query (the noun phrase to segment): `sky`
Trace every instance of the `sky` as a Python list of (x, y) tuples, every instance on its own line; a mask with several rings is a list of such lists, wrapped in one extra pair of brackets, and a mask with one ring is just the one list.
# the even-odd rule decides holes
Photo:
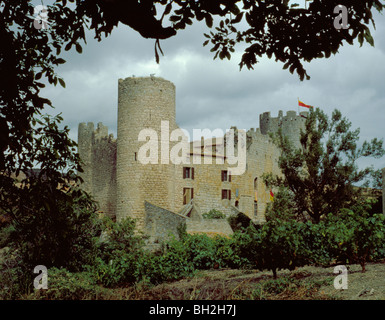
[[(64, 119), (63, 124), (70, 128), (70, 137), (76, 141), (79, 122), (101, 122), (109, 127), (109, 133), (117, 134), (117, 103), (118, 79), (133, 76), (149, 76), (153, 74), (171, 81), (176, 85), (176, 119), (178, 126), (192, 133), (192, 128), (213, 130), (219, 128), (224, 131), (232, 126), (247, 130), (259, 127), (259, 114), (270, 110), (272, 118), (278, 116), (278, 111), (283, 110), (284, 114), (290, 110), (298, 111), (298, 98), (305, 103), (322, 108), (329, 116), (336, 107), (352, 122), (352, 129), (360, 128), (360, 141), (369, 140), (375, 137), (385, 139), (385, 86), (384, 82), (385, 68), (385, 21), (382, 15), (375, 13), (376, 30), (371, 28), (375, 44), (375, 48), (366, 43), (361, 48), (357, 42), (354, 46), (345, 44), (336, 55), (326, 59), (315, 60), (304, 66), (312, 79), (301, 81), (297, 75), (282, 69), (283, 64), (267, 57), (262, 58), (253, 70), (244, 69), (240, 70), (239, 63), (243, 52), (242, 47), (234, 53), (231, 60), (214, 60), (209, 46), (202, 47), (205, 38), (202, 34), (209, 31), (204, 23), (195, 23), (172, 38), (160, 42), (164, 55), (160, 57), (160, 64), (155, 63), (154, 40), (144, 39), (132, 29), (122, 24), (112, 32), (111, 36), (99, 42), (93, 39), (93, 32), (87, 33), (87, 45), (83, 45), (83, 53), (79, 54), (74, 50), (61, 55), (68, 62), (56, 69), (57, 73), (66, 81), (66, 88), (49, 86), (42, 91), (42, 96), (50, 99), (56, 108), (45, 110), (52, 115), (61, 113)], [(362, 164), (369, 165), (373, 164), (377, 168), (385, 167), (385, 157), (378, 159), (365, 160)]]

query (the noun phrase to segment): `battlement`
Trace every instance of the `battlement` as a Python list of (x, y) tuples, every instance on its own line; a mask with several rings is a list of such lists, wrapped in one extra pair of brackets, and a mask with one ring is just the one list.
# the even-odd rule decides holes
[(271, 112), (265, 112), (260, 115), (260, 132), (263, 134), (267, 134), (271, 132), (273, 133), (278, 131), (280, 127), (285, 135), (288, 132), (296, 131), (303, 127), (308, 112), (300, 112), (298, 115), (296, 111), (291, 110), (286, 112), (285, 117), (282, 110), (279, 110), (278, 117), (271, 117)]
[(101, 122), (97, 123), (96, 130), (93, 122), (88, 122), (87, 124), (83, 122), (79, 124), (78, 131), (78, 138), (79, 144), (82, 143), (88, 143), (93, 144), (97, 142), (102, 140), (106, 140), (110, 142), (115, 142), (116, 140), (113, 135), (108, 133), (108, 127), (102, 124), (104, 123)]
[(300, 146), (299, 145), (299, 138), (301, 130), (305, 130), (305, 123), (308, 112), (299, 112), (299, 114), (295, 111), (291, 110), (286, 112), (286, 114), (284, 117), (282, 109), (278, 113), (278, 117), (271, 117), (270, 112), (266, 112), (260, 115), (260, 132), (264, 135), (271, 133), (276, 133), (280, 128), (283, 134), (289, 138), (289, 140), (293, 142), (296, 147)]

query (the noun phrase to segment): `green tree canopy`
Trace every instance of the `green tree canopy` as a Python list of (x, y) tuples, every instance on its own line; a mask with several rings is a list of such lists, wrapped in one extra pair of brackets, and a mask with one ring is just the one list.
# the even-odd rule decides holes
[(320, 108), (311, 109), (305, 124), (305, 130), (301, 132), (300, 141), (301, 147), (296, 149), (286, 135), (285, 137), (280, 129), (274, 139), (281, 151), (281, 155), (279, 159), (279, 166), (283, 173), (282, 177), (265, 176), (265, 182), (277, 185), (286, 185), (292, 193), (297, 215), (308, 214), (314, 222), (319, 223), (321, 216), (331, 213), (337, 213), (340, 209), (352, 205), (357, 198), (359, 190), (357, 186), (361, 183), (367, 183), (375, 174), (373, 167), (366, 167), (362, 169), (358, 168), (357, 160), (366, 157), (381, 158), (385, 153), (382, 140), (374, 138), (369, 142), (365, 141), (359, 146), (359, 129), (351, 130), (351, 123), (343, 116), (339, 110), (334, 110), (330, 118)]

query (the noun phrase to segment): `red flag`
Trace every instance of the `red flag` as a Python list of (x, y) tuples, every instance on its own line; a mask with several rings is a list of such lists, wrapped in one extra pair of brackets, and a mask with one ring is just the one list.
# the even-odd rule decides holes
[(299, 100), (298, 101), (298, 105), (302, 107), (311, 108), (313, 108), (313, 106), (308, 105), (304, 103)]
[(270, 188), (270, 201), (273, 201), (274, 199), (274, 194)]

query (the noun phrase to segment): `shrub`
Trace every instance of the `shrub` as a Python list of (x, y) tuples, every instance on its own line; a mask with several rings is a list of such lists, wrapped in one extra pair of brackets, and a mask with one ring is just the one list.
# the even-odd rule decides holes
[(169, 240), (164, 246), (161, 254), (159, 258), (159, 272), (163, 281), (168, 280), (176, 280), (188, 276), (192, 275), (195, 269), (191, 254), (188, 249), (187, 243), (190, 235), (186, 236), (188, 237), (178, 240), (174, 238)]
[(16, 252), (9, 250), (3, 253), (1, 262), (0, 267), (0, 300), (12, 300), (19, 299), (21, 296), (23, 294), (30, 291), (32, 286), (33, 281), (31, 272), (25, 272), (25, 268), (23, 268), (21, 259), (20, 255)]
[(24, 193), (29, 193), (24, 200), (29, 208), (26, 212), (19, 212), (12, 222), (9, 228), (13, 228), (12, 236), (9, 245), (12, 249), (19, 252), (21, 261), (26, 273), (37, 265), (44, 265), (48, 267), (64, 267), (74, 271), (80, 271), (84, 265), (91, 263), (94, 256), (95, 238), (100, 231), (94, 223), (95, 213), (94, 204), (90, 198), (80, 190), (74, 190), (67, 192), (57, 189), (48, 195), (42, 189), (55, 187), (49, 182), (43, 181), (30, 186)]
[(48, 289), (33, 290), (35, 291), (27, 297), (30, 299), (57, 300), (80, 300), (85, 299), (89, 300), (93, 299), (97, 299), (101, 292), (101, 289), (97, 286), (93, 277), (86, 272), (82, 272), (72, 273), (62, 267), (61, 269), (55, 268), (50, 268), (48, 271)]
[(225, 219), (226, 217), (226, 215), (219, 211), (215, 209), (211, 209), (209, 212), (205, 213), (202, 214), (202, 217), (206, 219)]
[(241, 229), (246, 228), (250, 225), (251, 221), (251, 220), (248, 216), (241, 212), (240, 212), (235, 215), (231, 215), (228, 219), (228, 221), (231, 227), (234, 232)]
[(236, 250), (236, 254), (243, 259), (248, 261), (247, 266), (261, 270), (272, 270), (275, 279), (277, 276), (277, 270), (282, 269), (287, 269), (292, 270), (296, 267), (306, 264), (308, 253), (307, 249), (303, 244), (303, 238), (301, 232), (301, 224), (294, 221), (283, 221), (277, 218), (267, 222), (263, 225), (258, 227), (251, 225), (243, 232), (235, 232), (234, 239)]
[(362, 272), (365, 272), (365, 265), (370, 259), (376, 256), (376, 250), (383, 247), (385, 231), (383, 214), (375, 214), (370, 216), (365, 205), (359, 204), (349, 209), (343, 209), (336, 215), (329, 215), (325, 224), (325, 234), (327, 238), (327, 246), (331, 256), (342, 263), (359, 263), (362, 268)]
[(259, 250), (256, 256), (257, 267), (261, 270), (268, 269), (272, 271), (275, 279), (277, 276), (276, 271), (280, 269), (287, 269), (292, 270), (296, 267), (305, 265), (308, 254), (305, 246), (303, 246), (303, 239), (300, 230), (300, 223), (293, 221), (284, 221), (277, 219), (271, 220), (264, 224), (260, 230), (260, 237)]

